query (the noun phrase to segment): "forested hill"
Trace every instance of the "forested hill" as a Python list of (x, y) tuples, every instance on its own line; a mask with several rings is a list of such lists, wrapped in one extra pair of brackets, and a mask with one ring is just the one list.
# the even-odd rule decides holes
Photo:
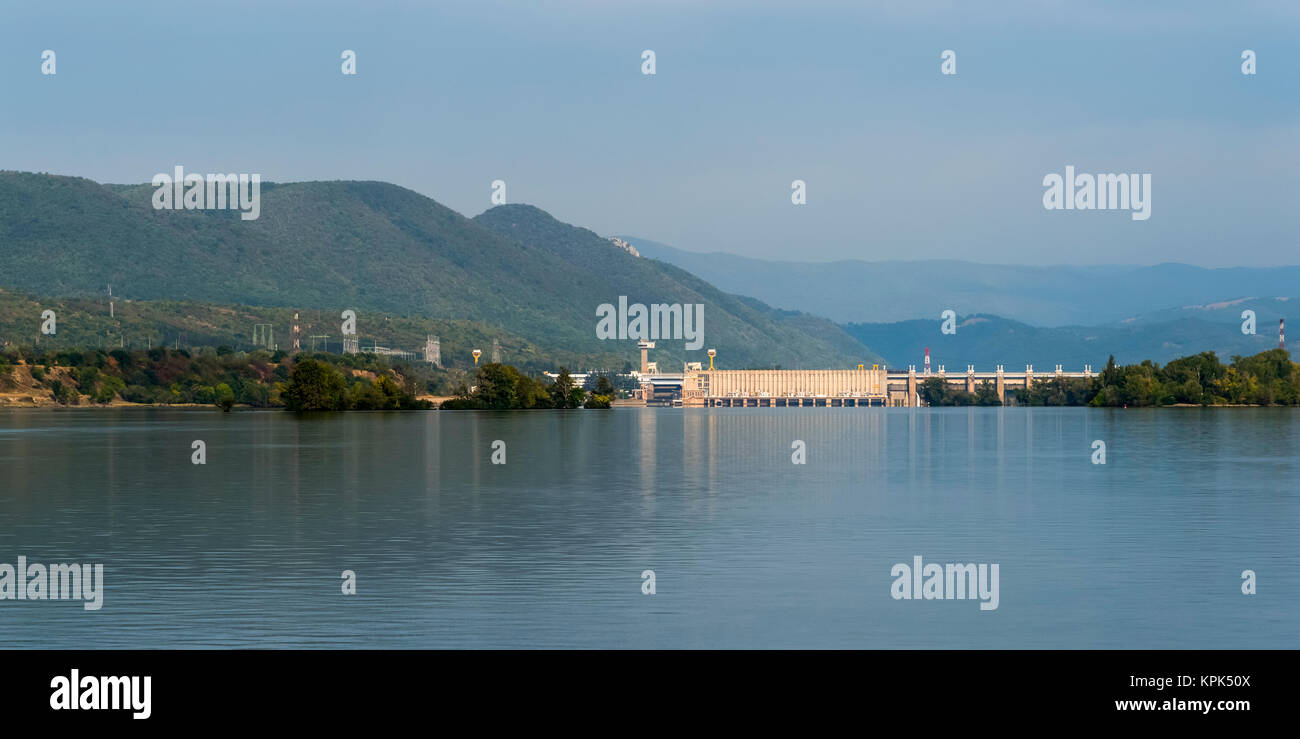
[[(123, 298), (358, 312), (358, 331), (365, 336), (367, 311), (483, 323), (542, 347), (571, 353), (637, 355), (633, 341), (621, 348), (595, 338), (596, 308), (626, 295), (632, 303), (704, 303), (704, 348), (717, 348), (722, 367), (833, 367), (873, 361), (874, 354), (827, 320), (771, 308), (755, 300), (728, 295), (676, 267), (635, 256), (591, 232), (564, 224), (535, 208), (503, 205), (471, 220), (413, 191), (383, 182), (262, 183), (259, 219), (241, 220), (236, 210), (154, 210), (149, 185), (102, 185), (83, 178), (0, 171), (0, 286), (39, 296), (64, 297), (103, 296), (106, 284)], [(682, 341), (661, 341), (655, 353), (665, 368), (684, 358), (708, 362), (703, 349), (685, 356)]]
[[(586, 271), (586, 275), (574, 277), (592, 316), (599, 302), (616, 303), (618, 296), (627, 296), (629, 303), (692, 303), (705, 305), (705, 348), (716, 348), (723, 367), (834, 367), (882, 361), (878, 356), (831, 321), (799, 312), (778, 310), (752, 298), (729, 294), (682, 269), (657, 260), (636, 257), (589, 230), (562, 223), (540, 209), (526, 205), (507, 205), (494, 208), (476, 217), (473, 221), (510, 240), (541, 250)], [(678, 361), (707, 359), (702, 351), (684, 355), (681, 342), (658, 342), (659, 354)]]

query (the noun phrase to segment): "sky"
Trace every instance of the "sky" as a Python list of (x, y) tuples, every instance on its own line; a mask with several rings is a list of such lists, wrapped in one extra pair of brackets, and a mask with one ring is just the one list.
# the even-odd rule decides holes
[[(1010, 264), (1148, 264), (1178, 262), (1210, 267), (1299, 264), (1300, 210), (1300, 2), (1036, 2), (632, 0), (359, 0), (186, 2), (7, 0), (0, 8), (0, 169), (76, 175), (102, 182), (145, 182), (179, 164), (191, 172), (250, 172), (270, 181), (383, 180), (413, 189), (471, 217), (490, 207), (493, 180), (505, 181), (507, 202), (532, 204), (603, 235), (632, 234), (693, 251), (720, 251), (767, 259), (951, 259)], [(1135, 222), (1125, 210), (1045, 210), (1043, 177), (1071, 165), (1080, 173), (1148, 173), (1152, 180), (1150, 218)], [(357, 75), (341, 74), (343, 49), (356, 51)], [(806, 205), (791, 203), (791, 182), (806, 182)], [(956, 75), (940, 74), (944, 50), (956, 53)], [(655, 51), (656, 75), (642, 75), (642, 51)], [(1256, 75), (1241, 74), (1245, 49), (1256, 52)], [(56, 74), (40, 73), (45, 49), (56, 52)]]

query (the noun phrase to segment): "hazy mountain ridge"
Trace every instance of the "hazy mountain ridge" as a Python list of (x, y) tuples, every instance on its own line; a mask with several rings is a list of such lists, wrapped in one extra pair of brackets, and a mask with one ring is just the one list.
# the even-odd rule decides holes
[(1152, 317), (1175, 306), (1201, 305), (1251, 296), (1266, 297), (1292, 295), (1300, 281), (1300, 266), (1211, 269), (1173, 263), (1144, 266), (1051, 266), (993, 265), (949, 260), (801, 262), (765, 261), (718, 252), (706, 253), (690, 252), (634, 236), (620, 235), (645, 256), (675, 264), (728, 291), (745, 293), (776, 307), (806, 311), (842, 323), (887, 322), (935, 318), (949, 308), (963, 315), (992, 314), (1034, 326), (1100, 325), (1146, 314)]
[[(925, 347), (930, 347), (933, 369), (944, 363), (949, 371), (963, 371), (968, 363), (985, 372), (998, 363), (1016, 371), (1031, 363), (1037, 371), (1051, 370), (1056, 363), (1077, 371), (1087, 364), (1099, 369), (1112, 353), (1120, 364), (1133, 364), (1149, 359), (1160, 363), (1210, 350), (1225, 360), (1234, 355), (1248, 356), (1277, 347), (1277, 321), (1286, 305), (1300, 306), (1300, 299), (1253, 298), (1207, 307), (1169, 309), (1099, 326), (1036, 327), (1001, 317), (981, 314), (958, 317), (956, 334), (942, 334), (940, 319), (928, 319), (889, 323), (854, 323), (843, 328), (854, 337), (876, 348), (893, 367), (922, 366)], [(1241, 312), (1248, 309), (1256, 312), (1256, 334), (1242, 334)], [(1286, 345), (1300, 349), (1300, 332)]]

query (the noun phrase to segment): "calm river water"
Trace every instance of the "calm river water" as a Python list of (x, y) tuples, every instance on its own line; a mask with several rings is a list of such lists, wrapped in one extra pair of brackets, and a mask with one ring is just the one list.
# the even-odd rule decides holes
[[(1284, 409), (834, 409), (615, 409), (610, 411), (353, 413), (302, 417), (287, 413), (149, 409), (8, 411), (0, 414), (0, 563), (103, 563), (103, 608), (90, 612), (74, 601), (0, 600), (0, 638), (7, 647), (383, 647), (1300, 648), (1300, 412)], [(984, 611), (974, 599), (895, 600), (894, 564), (998, 563), (998, 608)], [(1257, 594), (1242, 594), (1244, 570), (1255, 571)], [(206, 444), (206, 465), (192, 464), (194, 439)], [(356, 594), (342, 594), (343, 571), (355, 573)], [(1106, 443), (1106, 464), (1093, 464), (1095, 440)], [(655, 594), (642, 594), (645, 570), (654, 571)], [(802, 440), (806, 464), (793, 464), (794, 442)], [(505, 464), (491, 463), (497, 440), (504, 442)]]

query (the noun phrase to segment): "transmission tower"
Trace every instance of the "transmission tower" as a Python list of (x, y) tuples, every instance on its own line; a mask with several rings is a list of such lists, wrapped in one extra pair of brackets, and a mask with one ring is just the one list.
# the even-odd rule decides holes
[(255, 324), (253, 334), (252, 342), (255, 347), (260, 346), (274, 350), (273, 328), (273, 324)]
[(427, 335), (426, 338), (424, 354), (425, 361), (433, 364), (437, 367), (441, 368), (440, 348), (440, 340), (438, 336), (434, 335), (433, 336)]

